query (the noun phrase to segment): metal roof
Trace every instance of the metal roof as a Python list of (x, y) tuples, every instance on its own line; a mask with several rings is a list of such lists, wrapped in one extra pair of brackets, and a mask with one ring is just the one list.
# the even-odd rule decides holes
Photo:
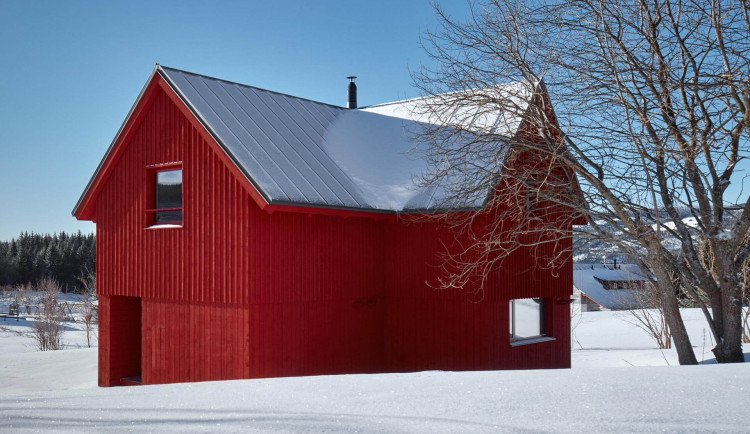
[[(445, 189), (438, 186), (419, 189), (413, 180), (429, 168), (427, 162), (412, 151), (419, 146), (418, 132), (428, 124), (409, 119), (401, 112), (397, 116), (371, 109), (348, 109), (197, 74), (162, 66), (158, 70), (238, 165), (269, 203), (305, 205), (388, 212), (412, 210), (441, 210)], [(466, 203), (450, 207), (481, 208), (486, 197), (467, 199)], [(514, 118), (508, 127), (516, 129), (521, 122)]]
[(573, 272), (574, 287), (604, 307), (611, 309), (630, 309), (640, 307), (635, 290), (625, 289), (608, 290), (604, 288), (601, 280), (620, 281), (647, 281), (639, 269), (635, 264), (620, 264), (617, 269), (606, 265), (596, 264), (575, 264)]
[[(416, 186), (415, 179), (430, 169), (427, 161), (413, 150), (421, 146), (419, 134), (431, 121), (413, 113), (416, 99), (357, 109), (349, 109), (163, 66), (157, 64), (146, 86), (151, 82), (154, 72), (163, 77), (269, 204), (296, 205), (381, 212), (434, 211), (453, 209), (476, 209), (482, 207), (490, 192), (447, 203), (452, 180), (442, 180), (442, 185)], [(521, 117), (503, 114), (477, 117), (479, 122), (512, 132), (518, 129)], [(74, 213), (78, 210), (122, 131), (122, 126), (75, 208)]]

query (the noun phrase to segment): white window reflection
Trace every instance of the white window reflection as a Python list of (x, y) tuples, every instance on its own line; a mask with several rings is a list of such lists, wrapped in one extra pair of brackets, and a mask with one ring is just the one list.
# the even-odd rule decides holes
[(510, 335), (511, 341), (533, 338), (545, 335), (544, 324), (544, 299), (540, 298), (527, 298), (523, 299), (518, 299), (510, 300), (509, 306), (510, 310)]

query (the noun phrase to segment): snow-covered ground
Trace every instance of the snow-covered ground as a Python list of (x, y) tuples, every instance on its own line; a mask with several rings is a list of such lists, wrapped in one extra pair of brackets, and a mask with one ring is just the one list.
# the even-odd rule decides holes
[[(645, 331), (635, 325), (636, 321), (633, 315), (627, 311), (615, 312), (584, 312), (573, 317), (571, 321), (573, 346), (572, 363), (574, 368), (601, 367), (648, 366), (657, 366), (678, 365), (676, 349), (659, 350), (654, 341)], [(698, 309), (682, 309), (682, 315), (698, 361), (705, 364), (716, 363), (710, 349), (716, 345), (702, 311)], [(750, 343), (745, 348), (745, 353), (750, 353)]]
[[(39, 291), (29, 291), (25, 296), (34, 301), (30, 303), (31, 314), (27, 313), (24, 305), (20, 307), (21, 312), (17, 321), (15, 317), (6, 318), (0, 317), (0, 352), (12, 354), (37, 351), (37, 344), (31, 335), (34, 322), (34, 314), (41, 308), (40, 303), (43, 293)], [(72, 313), (71, 317), (74, 321), (63, 321), (62, 341), (65, 349), (88, 348), (89, 344), (87, 339), (84, 325), (81, 321), (81, 307), (82, 299), (79, 294), (67, 293), (59, 293), (58, 298), (59, 303), (66, 306), (65, 311)], [(7, 313), (8, 307), (12, 300), (10, 292), (0, 292), (0, 312)], [(97, 346), (96, 326), (94, 323), (94, 332), (90, 334), (91, 346)], [(69, 304), (70, 309), (66, 308)]]
[(710, 366), (677, 367), (675, 350), (657, 350), (650, 338), (623, 313), (588, 312), (575, 319), (573, 365), (571, 370), (547, 370), (468, 372), (427, 372), (399, 374), (322, 376), (112, 388), (96, 388), (96, 349), (77, 349), (43, 353), (30, 351), (20, 343), (5, 346), (24, 337), (0, 334), (0, 431), (112, 431), (203, 432), (208, 431), (251, 432), (542, 432), (696, 432), (747, 432), (750, 426), (746, 412), (750, 401), (750, 364), (726, 365), (710, 364), (712, 343), (700, 311), (687, 309), (684, 313), (697, 356)]
[[(33, 321), (33, 317), (26, 317), (22, 315), (17, 322), (14, 318), (0, 319), (0, 352), (5, 353), (21, 353), (34, 352), (38, 351), (36, 342), (31, 336)], [(79, 321), (64, 321), (62, 338), (65, 349), (75, 349), (88, 347), (84, 325)], [(94, 323), (94, 332), (90, 335), (92, 348), (97, 345), (97, 334), (95, 330), (96, 326)], [(25, 336), (18, 336), (19, 333)]]

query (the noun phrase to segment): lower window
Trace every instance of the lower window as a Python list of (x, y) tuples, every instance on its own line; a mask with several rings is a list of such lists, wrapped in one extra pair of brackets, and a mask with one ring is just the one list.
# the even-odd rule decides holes
[(525, 298), (523, 299), (514, 299), (509, 301), (510, 317), (510, 338), (511, 342), (537, 338), (546, 336), (544, 320), (545, 304), (543, 298)]

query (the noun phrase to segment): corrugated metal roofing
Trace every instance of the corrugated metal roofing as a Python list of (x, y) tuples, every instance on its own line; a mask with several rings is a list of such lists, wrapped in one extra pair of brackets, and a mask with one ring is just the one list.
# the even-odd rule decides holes
[[(411, 151), (417, 146), (417, 133), (427, 125), (408, 118), (402, 109), (397, 116), (380, 109), (347, 109), (162, 66), (158, 70), (270, 203), (293, 204), (391, 212), (410, 210), (440, 210), (445, 189), (435, 186), (424, 189), (417, 188), (414, 179), (428, 169), (427, 162)], [(484, 197), (469, 199), (461, 208), (474, 208), (483, 206)], [(503, 119), (508, 128), (518, 128), (519, 119)]]
[(606, 289), (598, 279), (616, 281), (644, 281), (646, 280), (636, 265), (632, 264), (620, 264), (617, 269), (613, 269), (608, 266), (597, 264), (575, 264), (573, 272), (574, 287), (604, 307), (611, 309), (627, 309), (636, 308), (640, 305), (634, 290), (624, 289), (610, 290)]

